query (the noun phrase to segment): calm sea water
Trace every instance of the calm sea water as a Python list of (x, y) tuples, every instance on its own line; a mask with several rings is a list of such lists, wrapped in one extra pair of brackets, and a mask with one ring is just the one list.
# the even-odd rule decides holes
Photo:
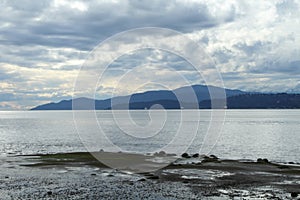
[[(0, 155), (15, 154), (52, 153), (61, 152), (84, 151), (91, 150), (96, 151), (101, 149), (110, 150), (111, 144), (121, 150), (142, 153), (159, 151), (167, 145), (172, 144), (167, 150), (177, 152), (188, 147), (187, 151), (191, 153), (201, 152), (204, 143), (212, 148), (209, 153), (214, 154), (222, 158), (241, 159), (256, 159), (260, 157), (279, 162), (286, 162), (291, 161), (300, 163), (300, 110), (227, 110), (223, 125), (219, 135), (209, 136), (208, 131), (212, 117), (210, 110), (152, 111), (150, 115), (148, 111), (130, 111), (130, 121), (125, 111), (117, 111), (113, 114), (109, 111), (99, 111), (95, 113), (86, 115), (85, 111), (80, 111), (80, 117), (74, 117), (72, 111), (0, 111)], [(212, 126), (222, 125), (224, 118), (217, 118)], [(208, 135), (212, 140), (204, 140)], [(200, 115), (200, 121), (195, 117)]]

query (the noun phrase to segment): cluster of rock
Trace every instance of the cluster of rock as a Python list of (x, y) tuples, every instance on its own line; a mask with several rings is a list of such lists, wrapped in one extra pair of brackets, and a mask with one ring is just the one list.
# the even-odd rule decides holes
[(200, 162), (215, 162), (219, 161), (219, 158), (217, 156), (213, 155), (208, 156), (206, 155), (199, 155), (199, 153), (197, 153), (190, 155), (188, 153), (184, 153), (180, 156), (183, 158), (200, 158), (204, 159)]
[(176, 156), (176, 154), (171, 153), (167, 153), (163, 151), (159, 151), (161, 152), (156, 152), (152, 155), (157, 156), (161, 156), (159, 157), (168, 156)]
[(259, 158), (257, 160), (258, 163), (269, 163), (268, 159), (264, 158), (265, 159)]

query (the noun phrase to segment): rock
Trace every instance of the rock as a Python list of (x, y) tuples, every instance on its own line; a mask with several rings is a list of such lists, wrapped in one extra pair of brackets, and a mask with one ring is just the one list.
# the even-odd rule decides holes
[(212, 162), (219, 162), (218, 159), (212, 158), (207, 158), (203, 160), (202, 159), (201, 163)]
[(160, 156), (163, 156), (167, 154), (163, 151), (161, 151), (157, 154)]
[(167, 153), (169, 154), (165, 154), (168, 156), (178, 156), (174, 153)]
[(293, 198), (298, 196), (298, 193), (296, 192), (291, 192), (291, 197), (293, 197)]
[(96, 174), (94, 173), (90, 174), (93, 176), (96, 176)]
[(102, 149), (100, 149), (99, 152), (104, 152), (104, 150)]
[(197, 153), (195, 154), (193, 154), (192, 157), (194, 158), (198, 158), (199, 156), (199, 154)]
[(206, 156), (202, 157), (205, 159), (201, 161), (201, 163), (210, 162), (221, 162), (217, 159), (219, 158), (214, 155), (210, 155), (210, 157)]
[(181, 156), (181, 157), (186, 158), (192, 158), (187, 154), (189, 153), (183, 153)]
[(144, 178), (142, 178), (137, 181), (146, 181), (146, 179)]
[(52, 191), (47, 191), (47, 192), (48, 195), (52, 195), (53, 194)]
[(107, 177), (114, 177), (114, 175), (112, 174), (108, 174)]
[(296, 164), (293, 162), (288, 162), (288, 164)]
[(268, 163), (269, 163), (268, 159), (264, 158), (263, 161), (263, 162)]
[(159, 176), (153, 175), (146, 178), (149, 179), (155, 180), (159, 179)]
[(69, 194), (71, 195), (73, 195), (77, 194), (77, 192), (73, 190), (72, 191), (71, 190)]
[(265, 159), (259, 158), (257, 160), (258, 163), (269, 163), (268, 159), (264, 158)]
[(10, 176), (5, 176), (5, 179), (8, 179), (9, 177)]

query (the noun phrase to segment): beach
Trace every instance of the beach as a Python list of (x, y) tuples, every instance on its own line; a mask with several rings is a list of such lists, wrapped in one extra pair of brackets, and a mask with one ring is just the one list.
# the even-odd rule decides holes
[(0, 189), (1, 199), (298, 199), (300, 192), (300, 163), (272, 163), (264, 159), (254, 160), (230, 160), (220, 159), (215, 156), (193, 155), (176, 156), (163, 153), (152, 155), (128, 154), (130, 153), (92, 152), (100, 158), (107, 158), (103, 161), (108, 164), (108, 160), (115, 160), (132, 161), (133, 157), (143, 158), (148, 161), (147, 165), (157, 166), (161, 161), (176, 157), (175, 161), (155, 171), (137, 172), (137, 168), (113, 169), (108, 167), (93, 157), (90, 153), (83, 152), (31, 155), (1, 157), (2, 161), (0, 180)]

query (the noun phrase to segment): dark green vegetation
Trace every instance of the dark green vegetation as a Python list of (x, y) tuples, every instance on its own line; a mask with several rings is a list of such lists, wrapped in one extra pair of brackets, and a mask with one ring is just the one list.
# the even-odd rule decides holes
[(105, 165), (101, 163), (94, 157), (89, 153), (87, 152), (74, 152), (70, 153), (66, 153), (48, 154), (41, 154), (31, 155), (25, 156), (27, 161), (29, 161), (28, 163), (20, 164), (23, 166), (30, 166), (34, 167), (34, 166), (38, 167), (45, 166), (54, 166), (75, 165), (88, 165), (100, 167), (106, 167)]
[[(245, 94), (234, 96), (228, 97), (227, 100), (227, 108), (230, 109), (299, 109), (300, 107), (300, 94), (289, 94), (285, 93), (271, 94), (264, 94), (261, 93), (257, 94)], [(199, 103), (199, 107), (202, 108), (210, 108), (211, 101), (210, 100), (206, 100)]]

